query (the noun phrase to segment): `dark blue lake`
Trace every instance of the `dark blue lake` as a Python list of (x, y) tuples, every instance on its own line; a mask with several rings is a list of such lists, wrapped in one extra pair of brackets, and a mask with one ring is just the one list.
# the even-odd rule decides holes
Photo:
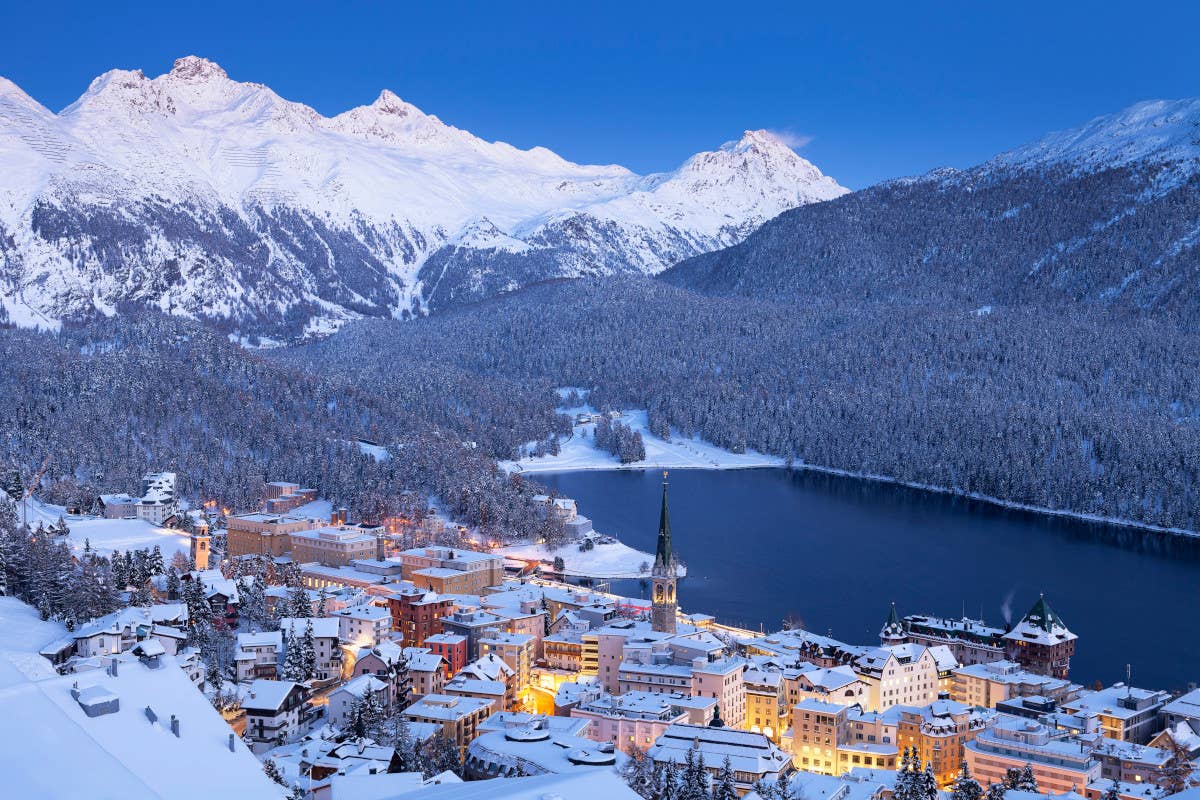
[[(1200, 677), (1200, 541), (995, 507), (986, 503), (891, 485), (808, 472), (760, 469), (728, 471), (672, 470), (670, 478), (672, 529), (676, 551), (688, 566), (690, 575), (679, 585), (682, 609), (713, 614), (722, 622), (777, 630), (784, 616), (799, 617), (808, 629), (854, 643), (874, 643), (892, 600), (902, 614), (969, 615), (1002, 626), (1006, 599), (1013, 615), (1019, 618), (1042, 593), (1080, 638), (1070, 676), (1078, 683), (1123, 680), (1126, 663), (1132, 664), (1134, 684), (1155, 688), (1181, 688)], [(575, 500), (600, 532), (615, 534), (633, 547), (654, 552), (662, 473), (650, 470), (580, 472), (535, 476)], [(644, 597), (639, 581), (616, 581), (613, 591)]]

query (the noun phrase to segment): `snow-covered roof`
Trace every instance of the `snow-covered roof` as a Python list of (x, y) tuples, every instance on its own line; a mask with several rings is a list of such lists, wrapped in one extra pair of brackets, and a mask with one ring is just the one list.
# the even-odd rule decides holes
[(407, 794), (419, 789), (446, 784), (459, 784), (463, 781), (452, 773), (446, 772), (425, 780), (420, 772), (371, 774), (365, 774), (360, 770), (343, 775), (337, 774), (330, 777), (329, 782), (331, 800), (392, 800), (402, 794)]
[(1026, 614), (1004, 637), (1005, 639), (1049, 646), (1074, 640), (1078, 637), (1068, 629), (1063, 621), (1049, 605), (1043, 595)]
[(280, 619), (280, 630), (286, 632), (290, 630), (295, 637), (302, 637), (306, 632), (308, 623), (312, 623), (313, 636), (317, 638), (339, 638), (339, 620), (331, 617), (321, 617), (305, 618), (285, 617)]
[(386, 689), (387, 685), (372, 675), (368, 674), (363, 674), (347, 682), (330, 693), (332, 694), (347, 693), (354, 697), (361, 698), (369, 690), (373, 692), (380, 692)]
[(365, 604), (349, 607), (335, 611), (332, 616), (375, 622), (390, 618), (390, 613), (388, 609), (373, 605)]
[(706, 763), (712, 765), (721, 764), (727, 756), (730, 760), (734, 770), (757, 775), (769, 775), (788, 769), (792, 758), (762, 734), (749, 731), (677, 723), (669, 726), (647, 752), (657, 762), (673, 761), (681, 765), (685, 760), (687, 751), (695, 747), (704, 755)]
[(244, 709), (253, 710), (275, 711), (282, 707), (288, 696), (299, 684), (289, 681), (283, 681), (264, 679), (256, 679), (250, 685), (243, 695), (241, 704)]
[(439, 694), (428, 694), (404, 710), (403, 715), (407, 717), (419, 717), (445, 721), (456, 720), (469, 715), (491, 707), (492, 701), (480, 698)]
[(587, 769), (557, 774), (551, 774), (495, 780), (474, 781), (424, 788), (404, 795), (405, 800), (548, 800), (555, 797), (564, 800), (638, 800), (639, 796), (612, 769)]
[(240, 648), (257, 647), (269, 647), (273, 646), (278, 649), (282, 647), (282, 635), (281, 631), (253, 631), (249, 632), (239, 632), (237, 635), (237, 645)]
[[(98, 792), (125, 800), (159, 800), (165, 796), (182, 800), (235, 797), (239, 800), (279, 800), (278, 788), (265, 777), (259, 764), (236, 735), (230, 750), (229, 727), (170, 656), (163, 656), (160, 669), (148, 669), (133, 658), (120, 658), (117, 676), (100, 669), (77, 675), (58, 676), (37, 650), (61, 634), (61, 626), (42, 623), (34, 610), (9, 597), (0, 597), (0, 686), (6, 718), (20, 721), (20, 735), (5, 739), (5, 791), (13, 797), (60, 798), (96, 797)], [(119, 698), (119, 709), (91, 718), (70, 692), (77, 682), (82, 692)], [(179, 738), (169, 729), (172, 714), (179, 721)], [(196, 780), (196, 765), (205, 765), (204, 780)], [(151, 708), (159, 721), (150, 723), (145, 708)]]

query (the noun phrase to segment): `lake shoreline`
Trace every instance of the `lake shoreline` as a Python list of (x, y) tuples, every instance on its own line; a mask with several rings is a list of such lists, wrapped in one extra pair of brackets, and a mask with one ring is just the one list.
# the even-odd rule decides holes
[(726, 465), (709, 467), (684, 465), (670, 466), (628, 464), (614, 465), (593, 464), (532, 471), (521, 473), (533, 475), (566, 474), (603, 471), (622, 472), (647, 471), (665, 469), (714, 472), (738, 470), (765, 470), (780, 469), (792, 472), (809, 472), (869, 482), (899, 486), (919, 491), (976, 501), (1000, 508), (1053, 518), (1061, 518), (1118, 528), (1122, 528), (1195, 540), (1200, 539), (1200, 531), (1162, 526), (1126, 519), (1019, 503), (980, 493), (970, 493), (946, 487), (904, 480), (884, 475), (856, 472), (843, 469), (803, 463), (793, 463), (790, 467), (785, 464), (774, 465), (766, 464)]

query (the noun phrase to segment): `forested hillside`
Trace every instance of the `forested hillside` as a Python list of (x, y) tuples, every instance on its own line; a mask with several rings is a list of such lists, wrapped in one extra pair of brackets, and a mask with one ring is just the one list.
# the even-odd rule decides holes
[[(323, 342), (274, 356), (315, 371), (325, 371), (382, 395), (403, 391), (404, 372), (412, 364), (431, 361), (475, 375), (483, 386), (499, 379), (592, 388), (597, 406), (649, 407), (654, 430), (677, 429), (734, 450), (749, 447), (815, 464), (998, 497), (1009, 501), (1200, 530), (1200, 429), (1196, 424), (1200, 402), (1200, 341), (1172, 324), (1143, 315), (1078, 308), (1051, 316), (1026, 307), (974, 313), (926, 305), (832, 299), (785, 305), (701, 296), (652, 281), (630, 283), (574, 282), (543, 286), (466, 310), (409, 323), (362, 322)], [(546, 414), (544, 395), (530, 396), (522, 415), (531, 419)], [(498, 457), (512, 457), (516, 450), (509, 445), (492, 451)], [(464, 415), (484, 413), (468, 403)]]
[[(523, 535), (544, 532), (527, 498), (538, 488), (501, 474), (486, 454), (489, 417), (502, 417), (514, 427), (506, 436), (534, 435), (560, 424), (553, 413), (553, 393), (542, 392), (544, 413), (530, 413), (539, 392), (526, 387), (507, 389), (503, 379), (484, 389), (460, 371), (414, 361), (395, 375), (407, 389), (382, 396), (317, 374), (307, 375), (249, 353), (199, 325), (174, 318), (145, 316), (110, 320), (53, 336), (15, 329), (0, 329), (0, 429), (6, 456), (27, 484), (42, 470), (39, 490), (52, 503), (85, 502), (99, 492), (132, 491), (145, 471), (171, 469), (181, 473), (184, 498), (217, 500), (235, 509), (253, 508), (260, 502), (261, 480), (293, 480), (317, 488), (324, 497), (349, 504), (358, 515), (375, 519), (398, 510), (408, 489), (434, 495), (453, 514), (490, 532)], [(360, 452), (352, 437), (364, 437), (388, 445), (393, 457), (380, 462)], [(480, 436), (483, 447), (465, 446), (458, 433)], [(487, 409), (473, 416), (455, 409)]]

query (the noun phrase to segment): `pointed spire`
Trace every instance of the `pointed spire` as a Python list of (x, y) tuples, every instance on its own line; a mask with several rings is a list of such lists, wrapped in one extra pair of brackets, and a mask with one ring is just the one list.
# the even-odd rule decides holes
[(656, 550), (655, 567), (669, 568), (673, 560), (667, 490), (668, 486), (668, 471), (663, 471), (663, 490)]
[(1045, 600), (1044, 593), (1039, 593), (1039, 599), (1024, 617), (1024, 621), (1036, 626), (1049, 633), (1056, 627), (1067, 628), (1064, 622), (1053, 610)]
[(893, 601), (890, 606), (889, 614), (888, 618), (880, 632), (880, 637), (884, 644), (895, 643), (905, 638), (905, 629), (898, 616), (895, 603)]

